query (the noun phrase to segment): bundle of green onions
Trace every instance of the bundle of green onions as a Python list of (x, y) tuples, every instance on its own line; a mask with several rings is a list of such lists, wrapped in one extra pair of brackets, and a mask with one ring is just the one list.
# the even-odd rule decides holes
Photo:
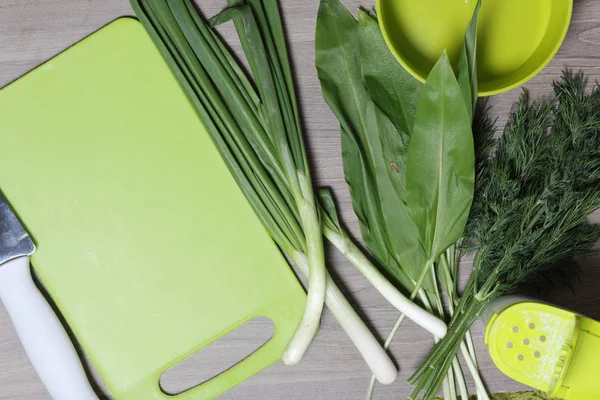
[[(392, 304), (439, 337), (446, 334), (446, 324), (411, 302), (386, 279), (352, 241), (339, 224), (329, 191), (321, 191), (319, 204), (313, 190), (305, 149), (294, 87), (277, 0), (228, 0), (229, 7), (207, 23), (198, 13), (190, 0), (130, 0), (136, 13), (154, 41), (195, 108), (241, 189), (275, 242), (308, 279), (308, 298), (305, 312), (297, 332), (283, 356), (285, 364), (295, 364), (301, 359), (317, 330), (324, 301), (345, 330), (379, 381), (390, 384), (396, 377), (397, 370), (385, 351), (348, 303), (325, 269), (322, 234), (326, 236), (369, 280)], [(252, 81), (212, 27), (232, 19), (252, 73)]]

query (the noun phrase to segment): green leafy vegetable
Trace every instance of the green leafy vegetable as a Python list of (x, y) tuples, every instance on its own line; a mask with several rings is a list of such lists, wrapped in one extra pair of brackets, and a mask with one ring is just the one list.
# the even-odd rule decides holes
[(342, 151), (352, 159), (353, 163), (344, 165), (345, 174), (354, 200), (356, 213), (360, 220), (364, 238), (371, 250), (382, 261), (389, 261), (385, 250), (383, 217), (378, 213), (378, 199), (374, 191), (361, 189), (372, 184), (376, 178), (375, 172), (372, 168), (370, 142), (360, 136), (368, 130), (376, 128), (375, 120), (361, 106), (367, 102), (367, 95), (361, 84), (361, 76), (357, 51), (357, 25), (355, 19), (336, 1), (325, 1), (320, 4), (316, 33), (316, 65), (324, 97), (340, 121), (342, 132)]
[[(363, 240), (378, 262), (399, 285), (411, 291), (417, 282), (427, 279), (424, 286), (431, 289), (433, 285), (431, 278), (421, 274), (421, 268), (425, 260), (425, 255), (418, 241), (417, 230), (404, 203), (398, 196), (388, 172), (390, 168), (398, 167), (385, 160), (379, 133), (385, 131), (391, 137), (398, 136), (398, 130), (387, 115), (372, 101), (364, 84), (361, 56), (357, 51), (358, 48), (368, 49), (362, 42), (379, 43), (385, 45), (377, 24), (369, 15), (359, 11), (359, 24), (338, 0), (322, 0), (319, 11), (316, 35), (316, 65), (324, 98), (340, 122), (345, 178), (350, 188), (354, 210), (359, 218)], [(396, 63), (395, 75), (409, 74)], [(383, 58), (393, 56), (388, 52), (369, 56)]]
[(305, 234), (307, 255), (309, 266), (309, 285), (307, 305), (300, 329), (292, 340), (284, 356), (284, 362), (291, 364), (299, 362), (318, 328), (326, 290), (326, 274), (324, 259), (321, 226), (305, 153), (300, 125), (294, 118), (297, 113), (296, 101), (292, 102), (293, 94), (293, 85), (288, 85), (286, 79), (291, 78), (291, 74), (286, 74), (282, 66), (290, 67), (286, 56), (282, 61), (275, 47), (275, 40), (270, 32), (271, 28), (264, 11), (261, 1), (251, 1), (244, 7), (241, 0), (229, 0), (229, 4), (233, 6), (233, 18), (244, 50), (249, 62), (262, 103), (263, 122), (279, 157), (280, 167), (283, 171), (296, 204)]
[[(350, 188), (354, 209), (359, 219), (362, 234), (368, 248), (385, 271), (412, 294), (411, 299), (418, 297), (427, 309), (439, 316), (444, 315), (440, 294), (435, 283), (434, 263), (445, 250), (452, 251), (464, 228), (473, 194), (474, 168), (474, 155), (471, 123), (474, 103), (477, 97), (475, 64), (465, 61), (463, 67), (467, 77), (460, 87), (446, 57), (440, 80), (432, 80), (427, 89), (400, 66), (388, 49), (373, 14), (358, 11), (358, 23), (338, 0), (321, 0), (316, 34), (316, 63), (324, 97), (340, 122), (345, 176)], [(451, 357), (454, 366), (445, 386), (445, 393), (453, 398), (457, 395), (453, 385), (455, 374), (462, 394), (466, 390), (457, 360)], [(436, 92), (451, 92), (447, 102), (424, 101)], [(455, 289), (455, 274), (440, 275)], [(474, 361), (469, 366), (481, 388)], [(465, 39), (466, 46), (475, 46), (475, 36)], [(470, 345), (468, 353), (469, 360), (474, 359), (474, 351)], [(466, 101), (462, 92), (466, 87), (470, 96)], [(475, 48), (469, 47), (468, 54), (474, 57)], [(426, 162), (428, 169), (421, 171), (421, 164)], [(394, 329), (398, 328), (403, 318), (403, 313)], [(475, 35), (475, 29), (470, 29), (467, 35)]]
[[(420, 240), (428, 258), (423, 270), (433, 269), (435, 261), (460, 238), (464, 230), (473, 197), (474, 183), (474, 153), (471, 120), (459, 86), (446, 53), (444, 53), (429, 75), (421, 93), (420, 100), (416, 110), (415, 123), (409, 147), (406, 172), (407, 188), (407, 204), (413, 219), (419, 229)], [(446, 286), (457, 277), (446, 276)], [(441, 300), (438, 295), (438, 308), (442, 312)], [(450, 362), (458, 363), (451, 354)], [(465, 358), (474, 357), (465, 351)], [(477, 371), (472, 369), (473, 374), (477, 377)], [(459, 371), (460, 367), (455, 367), (453, 371)]]
[(379, 137), (381, 142), (383, 157), (387, 163), (386, 168), (398, 197), (401, 201), (406, 202), (406, 178), (405, 173), (407, 153), (417, 105), (422, 84), (405, 70), (399, 66), (397, 61), (391, 54), (384, 40), (377, 21), (371, 16), (359, 10), (358, 19), (359, 28), (358, 33), (361, 66), (364, 84), (372, 101), (385, 115), (393, 123), (394, 129), (385, 129), (386, 120), (381, 118)]
[(384, 40), (376, 18), (361, 10), (358, 14), (358, 30), (360, 57), (364, 84), (372, 101), (383, 111), (399, 130), (401, 134), (409, 136), (413, 126), (416, 107), (421, 89), (423, 85), (402, 67), (398, 65), (398, 62), (390, 52)]
[(407, 204), (413, 219), (419, 229), (419, 235), (421, 243), (431, 264), (451, 245), (461, 237), (466, 224), (473, 196), (474, 184), (474, 149), (470, 119), (458, 84), (446, 53), (444, 53), (430, 74), (421, 92), (421, 96), (416, 112), (415, 123), (408, 153), (408, 161), (406, 170), (408, 195)]
[[(384, 46), (382, 36), (373, 17), (361, 12), (358, 23), (338, 1), (323, 1), (320, 6), (316, 39), (316, 52), (317, 66), (324, 96), (340, 121), (342, 129), (342, 149), (345, 159), (352, 159), (344, 163), (345, 175), (350, 187), (356, 212), (361, 222), (361, 229), (367, 245), (379, 262), (386, 259), (387, 271), (398, 282), (413, 292), (413, 299), (416, 294), (415, 287), (420, 286), (426, 278), (430, 279), (427, 283), (432, 287), (432, 282), (429, 276), (420, 272), (419, 266), (423, 258), (423, 252), (415, 235), (403, 235), (404, 230), (416, 229), (404, 204), (400, 203), (402, 210), (398, 211), (397, 194), (387, 172), (387, 165), (383, 159), (381, 143), (377, 132), (387, 132), (391, 135), (398, 135), (397, 128), (380, 108), (370, 101), (366, 88), (363, 84), (361, 62), (356, 50), (359, 43), (372, 39)], [(384, 278), (362, 253), (346, 251), (353, 248), (347, 237), (326, 231), (326, 235), (371, 282), (386, 299), (416, 322), (437, 335), (444, 336), (446, 328), (442, 321), (426, 312), (407, 299)], [(408, 264), (406, 271), (398, 267), (399, 259)]]
[[(461, 90), (449, 65), (445, 71), (454, 82), (449, 115), (444, 122), (458, 121), (457, 127), (440, 127), (437, 137), (441, 142), (436, 151), (427, 151), (428, 141), (422, 128), (422, 147), (416, 142), (415, 166), (423, 156), (433, 158), (449, 143), (444, 143), (446, 128), (453, 131), (448, 137), (451, 144), (460, 136), (456, 147), (448, 146), (449, 155), (447, 164), (441, 157), (436, 174), (423, 181), (417, 170), (412, 177), (414, 186), (436, 181), (445, 193), (426, 193), (421, 186), (413, 194), (412, 209), (419, 215), (422, 199), (417, 195), (428, 196), (430, 204), (439, 203), (433, 220), (423, 218), (418, 222), (411, 216), (408, 166), (410, 157), (409, 144), (411, 140), (419, 96), (425, 98), (423, 86), (399, 65), (387, 48), (377, 23), (371, 14), (359, 11), (357, 22), (338, 0), (321, 0), (316, 34), (316, 63), (324, 97), (340, 122), (345, 176), (350, 188), (354, 209), (359, 219), (362, 234), (368, 248), (385, 271), (412, 294), (411, 299), (418, 297), (427, 310), (440, 316), (444, 315), (440, 294), (437, 289), (433, 264), (439, 254), (459, 238), (465, 225), (473, 190), (474, 168), (473, 142), (470, 125), (472, 110), (467, 111)], [(444, 392), (451, 398), (455, 398), (454, 375), (458, 380), (461, 393), (467, 393), (458, 361), (451, 357), (454, 367), (447, 379)], [(430, 248), (420, 240), (437, 228), (438, 236), (432, 236)], [(423, 125), (430, 120), (426, 109), (422, 115)], [(476, 368), (472, 362), (469, 367), (479, 381)], [(437, 216), (440, 223), (449, 225), (434, 226)], [(393, 331), (399, 327), (404, 315), (403, 313)], [(439, 166), (443, 164), (446, 169), (440, 175)], [(456, 116), (451, 113), (459, 107), (461, 111)], [(458, 170), (454, 172), (454, 161), (458, 161)], [(469, 359), (474, 358), (474, 350), (470, 350)], [(451, 182), (447, 181), (448, 176), (456, 179)], [(368, 397), (372, 392), (373, 378)]]
[(464, 44), (462, 48), (457, 74), (457, 78), (471, 118), (472, 120), (477, 102), (478, 94), (477, 67), (476, 60), (477, 56), (476, 52), (477, 48), (477, 23), (482, 1), (478, 0), (476, 4), (474, 12), (466, 31)]

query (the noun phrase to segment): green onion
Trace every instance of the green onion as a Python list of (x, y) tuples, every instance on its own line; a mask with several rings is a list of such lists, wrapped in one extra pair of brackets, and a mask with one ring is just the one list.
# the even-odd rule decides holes
[[(200, 17), (190, 1), (131, 0), (133, 7), (198, 113), (235, 179), (274, 241), (309, 280), (307, 307), (300, 326), (284, 355), (284, 362), (293, 364), (299, 361), (317, 330), (324, 300), (356, 346), (379, 381), (390, 384), (398, 373), (387, 354), (355, 312), (325, 270), (322, 239), (321, 211), (314, 195), (303, 141), (293, 83), (277, 1), (271, 0), (229, 1), (230, 7), (210, 21), (213, 25), (233, 19), (254, 78), (252, 82), (209, 24)], [(349, 254), (360, 253), (358, 247), (352, 247)], [(375, 269), (369, 262), (365, 267)]]

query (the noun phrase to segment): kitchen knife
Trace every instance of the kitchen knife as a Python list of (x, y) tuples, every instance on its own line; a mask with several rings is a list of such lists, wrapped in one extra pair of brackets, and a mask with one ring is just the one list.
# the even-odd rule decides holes
[(15, 215), (4, 197), (0, 193), (0, 297), (13, 323), (23, 346), (37, 374), (54, 400), (98, 400), (97, 396), (91, 387), (78, 355), (66, 331), (55, 313), (34, 283), (30, 269), (29, 256), (35, 252), (35, 245), (28, 234)]

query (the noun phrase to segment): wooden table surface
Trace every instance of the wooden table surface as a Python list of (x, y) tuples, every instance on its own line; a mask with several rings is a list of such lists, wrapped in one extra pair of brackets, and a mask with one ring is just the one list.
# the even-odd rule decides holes
[[(133, 14), (127, 0), (0, 0), (0, 87), (5, 85), (116, 18)], [(221, 397), (225, 399), (304, 399), (351, 400), (364, 398), (369, 372), (359, 354), (327, 309), (323, 315), (322, 328), (302, 363), (294, 367), (285, 367), (279, 362)], [(343, 177), (338, 124), (322, 99), (314, 65), (314, 32), (318, 0), (282, 0), (293, 59), (313, 168), (319, 184), (333, 187), (342, 212), (344, 221), (354, 234), (358, 236), (358, 227)], [(563, 68), (583, 69), (593, 81), (600, 78), (600, 2), (593, 0), (575, 0), (575, 10), (569, 34), (557, 57), (540, 75), (526, 85), (535, 96), (549, 94), (551, 82), (559, 77)], [(0, 400), (41, 400), (50, 399), (29, 363), (5, 311), (0, 304)], [(376, 334), (383, 338), (393, 325), (398, 314), (349, 263), (333, 251), (328, 250), (329, 266), (343, 289)], [(377, 387), (375, 399), (402, 399), (410, 393), (411, 387), (406, 381), (432, 345), (432, 338), (408, 320), (390, 349), (402, 372), (394, 385)], [(600, 319), (600, 250), (595, 256), (583, 263), (581, 281), (575, 285), (575, 294), (566, 288), (542, 295), (555, 303)], [(198, 374), (210, 367), (231, 344), (230, 340), (249, 345), (260, 327), (241, 332), (236, 338), (221, 341), (213, 351), (172, 374), (169, 378), (171, 384), (183, 389), (198, 383)], [(502, 375), (493, 365), (485, 349), (482, 337), (483, 323), (479, 321), (472, 327), (482, 371), (490, 391), (513, 391), (522, 387)], [(504, 122), (508, 110), (519, 94), (519, 89), (494, 97), (491, 101), (500, 123)], [(200, 0), (199, 4), (206, 15), (211, 16), (219, 10), (226, 1)], [(355, 11), (359, 6), (371, 8), (374, 0), (343, 0), (348, 8)], [(594, 219), (600, 221), (598, 212)], [(468, 259), (464, 267), (468, 271)]]

